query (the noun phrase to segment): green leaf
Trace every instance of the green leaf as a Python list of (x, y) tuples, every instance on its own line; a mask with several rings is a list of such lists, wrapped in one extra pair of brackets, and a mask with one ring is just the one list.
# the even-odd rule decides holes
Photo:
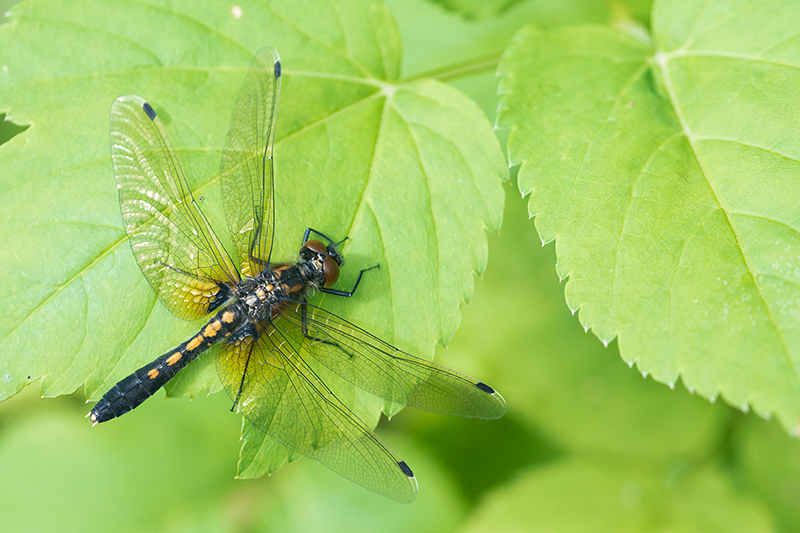
[[(119, 379), (193, 334), (199, 324), (175, 320), (158, 301), (136, 266), (122, 227), (108, 148), (108, 109), (116, 96), (138, 93), (159, 112), (194, 193), (213, 226), (222, 232), (225, 227), (217, 179), (221, 149), (235, 97), (254, 50), (267, 43), (280, 50), (284, 71), (275, 154), (277, 218), (274, 258), (289, 260), (296, 256), (304, 228), (311, 226), (334, 237), (351, 237), (343, 249), (348, 261), (339, 284), (351, 287), (360, 268), (377, 263), (353, 300), (326, 298), (323, 305), (393, 343), (428, 358), (436, 342), (447, 342), (459, 322), (459, 305), (473, 293), (473, 273), (483, 271), (487, 256), (485, 230), (499, 227), (506, 167), (491, 127), (479, 107), (458, 91), (435, 81), (399, 82), (400, 43), (392, 16), (380, 1), (350, 0), (308, 8), (289, 1), (239, 3), (239, 12), (226, 3), (192, 1), (137, 3), (89, 0), (81, 2), (27, 2), (13, 7), (10, 23), (0, 27), (0, 46), (5, 52), (0, 73), (0, 109), (17, 123), (32, 126), (0, 147), (0, 217), (4, 226), (0, 270), (7, 280), (0, 315), (0, 397), (6, 398), (38, 378), (44, 396), (66, 394), (85, 384), (87, 397), (96, 399)], [(168, 394), (191, 395), (219, 389), (212, 352), (192, 364)], [(341, 393), (374, 423), (384, 403), (350, 388)]]
[(556, 240), (558, 275), (569, 278), (565, 291), (569, 308), (580, 311), (580, 321), (606, 343), (617, 337), (622, 358), (658, 380), (672, 385), (680, 375), (688, 389), (713, 399), (719, 394), (744, 411), (751, 405), (760, 415), (775, 413), (785, 427), (793, 431), (800, 415), (800, 228), (797, 125), (799, 112), (793, 105), (794, 87), (800, 77), (800, 43), (796, 36), (800, 10), (792, 1), (751, 2), (670, 0), (658, 3), (653, 12), (653, 45), (616, 29), (591, 27), (544, 31), (528, 28), (520, 32), (501, 64), (502, 124), (512, 127), (508, 143), (511, 162), (520, 163), (519, 189), (531, 193), (529, 208), (543, 241)]
[(0, 145), (6, 142), (16, 135), (20, 133), (26, 129), (25, 127), (19, 126), (15, 124), (9, 120), (5, 120), (5, 115), (0, 113)]
[[(482, 285), (471, 302), (460, 329), (447, 349), (437, 351), (437, 362), (480, 376), (503, 393), (508, 402), (509, 415), (525, 422), (530, 429), (543, 434), (546, 440), (568, 451), (650, 459), (654, 461), (669, 461), (679, 457), (702, 461), (717, 451), (729, 430), (733, 411), (721, 401), (713, 405), (677, 386), (675, 392), (645, 379), (609, 357), (618, 353), (614, 342), (606, 350), (592, 335), (587, 335), (563, 303), (563, 288), (553, 270), (555, 255), (554, 245), (543, 246), (525, 212), (525, 202), (517, 194), (509, 193), (501, 235), (490, 237), (490, 259)], [(498, 442), (494, 444), (497, 449), (506, 447)]]
[(466, 532), (494, 531), (525, 532), (554, 531), (571, 532), (635, 532), (646, 531), (701, 532), (716, 531), (753, 533), (774, 531), (772, 517), (760, 503), (740, 495), (732, 488), (730, 479), (717, 469), (711, 468), (685, 475), (679, 467), (663, 470), (644, 465), (600, 460), (570, 459), (539, 468), (530, 469), (513, 482), (489, 495), (462, 530)]

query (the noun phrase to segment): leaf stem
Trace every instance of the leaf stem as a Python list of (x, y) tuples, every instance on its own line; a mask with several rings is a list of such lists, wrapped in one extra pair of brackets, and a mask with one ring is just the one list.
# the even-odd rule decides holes
[(447, 81), (479, 74), (491, 70), (495, 70), (500, 60), (501, 52), (475, 58), (462, 62), (448, 65), (420, 73), (403, 79), (404, 82), (408, 82), (426, 78), (432, 78), (441, 81)]

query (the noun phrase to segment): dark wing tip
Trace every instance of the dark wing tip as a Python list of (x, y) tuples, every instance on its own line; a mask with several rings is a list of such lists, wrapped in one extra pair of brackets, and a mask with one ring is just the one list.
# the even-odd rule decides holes
[(142, 107), (148, 117), (151, 121), (156, 119), (156, 113), (149, 103), (145, 102), (142, 105)]
[(405, 475), (410, 478), (414, 478), (414, 475), (412, 471), (409, 467), (405, 462), (406, 461), (399, 461), (397, 464)]
[(480, 390), (489, 394), (493, 394), (497, 392), (492, 388), (486, 384), (482, 382), (478, 382), (474, 385)]
[(280, 60), (276, 60), (275, 62), (274, 69), (275, 79), (276, 79), (280, 78), (281, 74), (281, 65)]
[(505, 414), (507, 409), (505, 400), (495, 389), (482, 382), (478, 382), (474, 385), (481, 391), (488, 394), (489, 396), (483, 398), (489, 398), (489, 404), (483, 404), (483, 408), (480, 410), (480, 414), (477, 413), (472, 416), (484, 419), (494, 419), (501, 418)]

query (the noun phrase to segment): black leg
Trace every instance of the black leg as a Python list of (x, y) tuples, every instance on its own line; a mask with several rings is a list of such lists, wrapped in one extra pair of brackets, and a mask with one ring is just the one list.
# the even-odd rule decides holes
[(245, 381), (247, 374), (248, 369), (252, 354), (252, 345), (250, 351), (245, 362), (245, 366), (240, 382), (239, 386), (238, 391), (234, 400), (231, 408), (231, 412), (235, 412), (236, 408), (238, 404), (243, 391)]
[(341, 344), (335, 341), (312, 336), (308, 333), (308, 311), (307, 307), (304, 303), (300, 305), (301, 311), (301, 328), (304, 338), (308, 339), (315, 342), (325, 344), (336, 348), (352, 359), (353, 354), (344, 349)]
[(348, 238), (346, 238), (338, 243), (334, 243), (334, 241), (326, 235), (312, 228), (306, 228), (303, 239), (303, 244), (309, 240), (310, 235), (312, 232), (321, 237), (327, 241), (329, 245), (332, 244), (339, 244)]
[[(371, 267), (361, 270), (353, 288), (349, 291), (345, 291), (320, 287), (319, 292), (338, 296), (347, 297), (353, 296), (362, 278), (363, 273), (372, 269), (379, 268), (379, 264)], [(327, 240), (329, 244), (334, 244), (339, 245), (346, 241), (349, 237), (346, 237), (337, 243), (336, 243), (330, 238), (324, 234), (310, 227), (305, 230), (303, 241), (303, 243), (307, 242), (312, 232)]]
[(349, 291), (345, 291), (326, 288), (320, 288), (319, 291), (320, 292), (333, 295), (345, 297), (349, 297), (353, 296), (362, 278), (364, 272), (377, 268), (379, 268), (379, 264), (371, 267), (361, 270), (353, 288)]
[(307, 228), (304, 233), (303, 244), (308, 241), (309, 237), (312, 232), (318, 235), (324, 239), (328, 241), (328, 244), (335, 244), (337, 248), (343, 243), (349, 239), (349, 237), (346, 237), (340, 241), (334, 243), (334, 241), (326, 235), (312, 228)]
[(254, 339), (250, 343), (247, 357), (237, 393), (230, 411), (234, 413), (242, 394), (253, 350), (258, 340), (258, 332), (254, 326), (244, 327), (232, 335), (226, 342), (240, 342), (246, 337), (251, 337)]
[[(261, 232), (263, 231), (263, 220), (260, 219), (260, 215), (258, 215), (259, 220), (255, 220), (256, 230), (251, 240), (250, 248), (248, 253), (250, 261), (259, 265), (259, 272), (265, 270), (269, 266), (267, 262), (255, 256), (255, 247), (260, 241)], [(251, 272), (251, 276), (259, 274)]]

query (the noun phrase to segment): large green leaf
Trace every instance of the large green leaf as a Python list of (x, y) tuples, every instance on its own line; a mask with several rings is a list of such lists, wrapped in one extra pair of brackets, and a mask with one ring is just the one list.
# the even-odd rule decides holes
[[(459, 92), (434, 80), (399, 82), (400, 44), (392, 16), (381, 2), (364, 0), (308, 5), (284, 1), (231, 4), (193, 1), (136, 3), (99, 0), (79, 2), (25, 2), (13, 8), (10, 23), (0, 27), (3, 68), (0, 72), (0, 111), (30, 128), (0, 147), (0, 219), (3, 223), (0, 269), (6, 281), (0, 318), (1, 397), (8, 397), (38, 378), (44, 396), (66, 394), (85, 384), (87, 397), (95, 399), (121, 377), (185, 339), (199, 324), (177, 321), (158, 302), (134, 262), (121, 222), (108, 149), (108, 109), (116, 96), (131, 93), (147, 98), (159, 113), (196, 195), (214, 228), (225, 228), (217, 180), (220, 153), (234, 99), (254, 50), (268, 43), (281, 51), (284, 73), (275, 152), (277, 212), (275, 258), (294, 258), (305, 227), (310, 226), (336, 237), (349, 236), (341, 285), (351, 287), (360, 268), (377, 263), (353, 301), (327, 298), (323, 305), (406, 349), (430, 358), (435, 342), (446, 343), (459, 323), (459, 305), (472, 295), (474, 272), (482, 272), (486, 262), (485, 230), (499, 227), (506, 167), (489, 124), (479, 107)], [(169, 393), (175, 395), (220, 389), (209, 355), (188, 367)], [(383, 403), (348, 386), (341, 393), (368, 421), (375, 422)]]
[(529, 28), (521, 30), (500, 66), (504, 74), (501, 122), (512, 127), (508, 144), (511, 161), (522, 164), (518, 180), (522, 191), (532, 193), (529, 208), (543, 241), (556, 240), (558, 276), (569, 277), (565, 292), (570, 309), (580, 309), (580, 321), (606, 343), (617, 336), (622, 357), (656, 379), (673, 385), (680, 375), (687, 387), (710, 399), (720, 394), (733, 405), (765, 415), (773, 413), (793, 432), (800, 415), (800, 197), (800, 143), (796, 134), (800, 111), (792, 104), (800, 74), (799, 5), (794, 1), (665, 0), (654, 7), (652, 45), (614, 28), (573, 28), (548, 32)]
[(714, 531), (752, 533), (774, 531), (774, 519), (760, 502), (738, 494), (730, 488), (727, 476), (719, 469), (711, 467), (687, 475), (680, 468), (662, 469), (650, 466), (599, 460), (570, 459), (539, 468), (530, 469), (513, 482), (490, 494), (461, 531), (468, 532), (495, 531), (518, 532), (639, 532), (643, 531), (700, 532)]

